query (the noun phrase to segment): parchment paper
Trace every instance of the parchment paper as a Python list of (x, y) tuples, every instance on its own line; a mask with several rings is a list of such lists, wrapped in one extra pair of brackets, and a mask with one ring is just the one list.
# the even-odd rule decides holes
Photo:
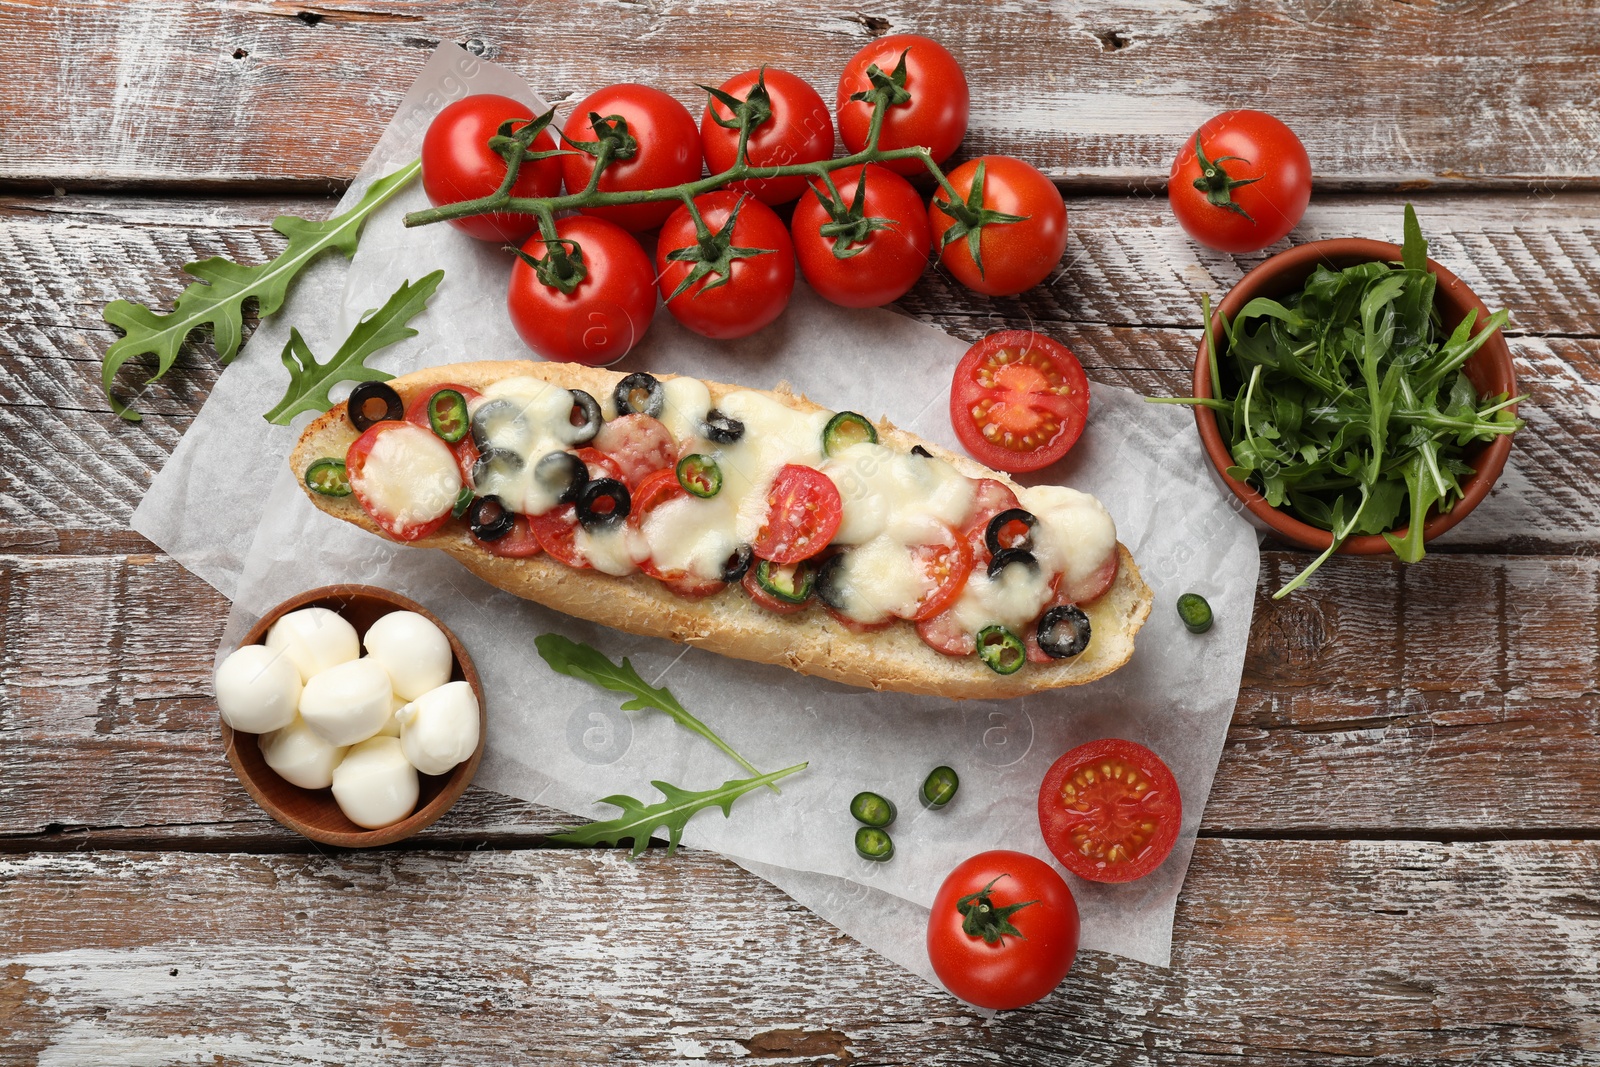
[[(614, 658), (628, 656), (648, 682), (665, 685), (757, 766), (772, 770), (809, 759), (810, 769), (781, 782), (782, 794), (749, 793), (726, 820), (714, 810), (692, 820), (684, 844), (717, 850), (762, 875), (874, 949), (931, 980), (920, 931), (939, 883), (954, 865), (977, 851), (1005, 846), (1048, 858), (1034, 817), (1037, 787), (1049, 763), (1073, 745), (1109, 735), (1147, 743), (1173, 768), (1184, 799), (1184, 830), (1174, 854), (1155, 874), (1128, 886), (1098, 886), (1070, 879), (1083, 916), (1083, 945), (1166, 966), (1173, 911), (1237, 694), (1258, 566), (1256, 536), (1210, 484), (1188, 412), (1147, 404), (1125, 388), (1094, 386), (1089, 428), (1066, 462), (1036, 477), (1091, 491), (1105, 501), (1157, 598), (1131, 664), (1092, 686), (1023, 699), (965, 703), (863, 691), (580, 622), (487, 587), (442, 553), (397, 546), (323, 515), (306, 500), (284, 461), (301, 427), (270, 427), (262, 418), (288, 383), (278, 356), (292, 322), (324, 359), (365, 311), (380, 305), (400, 283), (442, 266), (447, 275), (413, 337), (372, 360), (394, 374), (451, 361), (527, 357), (502, 308), (509, 255), (442, 226), (406, 231), (399, 220), (426, 200), (416, 184), (371, 218), (353, 263), (325, 260), (297, 285), (284, 311), (261, 326), (218, 385), (134, 516), (134, 527), (236, 602), (218, 657), (268, 608), (300, 590), (333, 582), (364, 582), (396, 589), (435, 610), (471, 650), (488, 692), (488, 746), (477, 784), (587, 817), (611, 816), (593, 800), (617, 792), (654, 802), (653, 778), (698, 790), (744, 774), (735, 763), (656, 713), (619, 711), (619, 698), (549, 671), (533, 650), (533, 636), (552, 630), (592, 643)], [(956, 448), (947, 413), (949, 372), (967, 344), (889, 310), (849, 311), (824, 303), (802, 285), (777, 323), (740, 343), (711, 343), (682, 330), (664, 312), (620, 368), (672, 371), (766, 388), (784, 379), (830, 406), (881, 415), (935, 442)], [(430, 61), (340, 207), (354, 203), (368, 182), (414, 157), (429, 115), (467, 92), (501, 92), (543, 106), (515, 74), (444, 45)], [(854, 855), (848, 801), (859, 789), (874, 789), (899, 804), (893, 861), (874, 865)], [(929, 814), (914, 799), (923, 776), (939, 763), (958, 769), (962, 790), (948, 809)], [(1199, 638), (1182, 629), (1172, 603), (1191, 589), (1211, 600), (1218, 624)]]

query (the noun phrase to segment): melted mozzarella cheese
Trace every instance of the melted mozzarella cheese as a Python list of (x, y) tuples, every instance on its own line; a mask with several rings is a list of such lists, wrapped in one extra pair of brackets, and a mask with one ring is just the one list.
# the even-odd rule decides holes
[(705, 580), (721, 579), (727, 560), (740, 548), (734, 532), (737, 516), (737, 500), (725, 490), (708, 499), (686, 496), (667, 501), (653, 509), (639, 528), (648, 548), (648, 555), (662, 572), (684, 572)]
[(612, 526), (591, 530), (578, 525), (574, 537), (574, 545), (595, 570), (622, 577), (637, 571), (639, 562), (650, 557), (649, 546), (634, 527), (624, 522)]
[(837, 609), (852, 619), (868, 625), (884, 621), (890, 617), (911, 617), (930, 585), (909, 547), (886, 533), (844, 553), (829, 581)]
[(692, 441), (701, 436), (702, 429), (711, 407), (710, 394), (706, 385), (698, 379), (689, 377), (679, 377), (663, 382), (664, 404), (660, 419), (680, 444)]
[(359, 474), (352, 476), (353, 483), (369, 506), (402, 527), (429, 522), (450, 511), (462, 486), (459, 468), (450, 449), (434, 434), (410, 423), (398, 423), (377, 436)]
[(862, 544), (886, 533), (904, 545), (942, 541), (944, 527), (960, 524), (970, 510), (974, 491), (973, 483), (943, 460), (897, 452), (885, 445), (865, 442), (847, 447), (827, 462), (823, 469), (839, 490), (844, 511), (836, 542), (840, 544)]
[(1032, 532), (1035, 554), (1046, 574), (1063, 573), (1063, 587), (1071, 587), (1095, 573), (1116, 549), (1117, 538), (1115, 524), (1108, 511), (1094, 496), (1063, 486), (1043, 485), (1022, 490), (1019, 497), (1023, 507), (1034, 514), (1038, 520)]
[(1004, 568), (995, 579), (990, 579), (985, 571), (975, 569), (953, 609), (962, 629), (973, 634), (990, 625), (1002, 625), (1019, 637), (1024, 635), (1028, 625), (1042, 613), (1053, 598), (1054, 593), (1048, 580), (1050, 576), (1042, 566), (1036, 569), (1018, 564)]
[(767, 496), (780, 469), (790, 463), (820, 468), (822, 462), (822, 434), (832, 413), (826, 411), (800, 412), (772, 398), (750, 391), (736, 391), (724, 397), (719, 409), (744, 424), (746, 432), (734, 443), (720, 446), (713, 454), (723, 473), (723, 486), (718, 495), (728, 494), (736, 519), (733, 533), (739, 543), (753, 543), (766, 521), (768, 509)]

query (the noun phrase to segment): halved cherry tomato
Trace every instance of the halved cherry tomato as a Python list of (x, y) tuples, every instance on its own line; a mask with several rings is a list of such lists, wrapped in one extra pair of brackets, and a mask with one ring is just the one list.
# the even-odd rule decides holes
[(1182, 818), (1182, 804), (1176, 781), (1164, 762), (1146, 747), (1123, 739), (1108, 738), (1082, 745), (1059, 758), (1048, 771), (1039, 791), (1038, 812), (1041, 830), (1050, 851), (1071, 872), (1090, 881), (1110, 883), (1127, 882), (1148, 874), (1166, 859), (1176, 841)]
[(512, 530), (500, 538), (490, 541), (484, 541), (474, 538), (474, 544), (493, 555), (504, 558), (526, 558), (538, 555), (544, 550), (533, 531), (528, 516), (518, 514), (515, 518)]
[(1066, 347), (1049, 338), (1030, 331), (997, 331), (973, 345), (958, 363), (953, 378), (950, 406), (952, 425), (965, 450), (990, 468), (1011, 472), (1035, 471), (1060, 460), (1080, 437), (1088, 416), (1088, 383), (1080, 363)]
[(575, 506), (569, 503), (560, 505), (541, 515), (528, 517), (529, 525), (540, 547), (554, 558), (571, 567), (578, 569), (588, 569), (591, 565), (576, 545), (575, 540), (578, 523)]
[(914, 563), (931, 585), (909, 618), (919, 622), (943, 613), (955, 603), (965, 586), (974, 564), (972, 547), (965, 535), (950, 530), (950, 543), (926, 543), (913, 548)]
[(986, 535), (988, 524), (993, 517), (1003, 511), (1020, 507), (1020, 501), (1011, 489), (995, 479), (984, 478), (976, 480), (973, 505), (963, 532), (972, 547), (975, 567), (986, 567), (990, 558)]
[(626, 482), (622, 467), (613, 457), (593, 447), (581, 447), (574, 452), (585, 465), (590, 480), (607, 477)]
[(837, 531), (842, 518), (842, 501), (837, 488), (828, 476), (813, 468), (795, 464), (786, 464), (780, 470), (767, 496), (768, 514), (752, 545), (754, 556), (780, 564), (791, 564), (815, 556), (825, 549)]
[[(460, 392), (468, 403), (482, 395), (475, 390), (456, 383), (444, 383), (418, 395), (405, 410), (405, 420), (432, 432), (428, 414), (428, 406), (434, 395), (443, 390), (450, 389)], [(455, 455), (464, 480), (470, 484), (472, 470), (480, 454), (469, 432), (454, 444), (448, 445)]]
[(928, 645), (943, 654), (955, 657), (964, 657), (972, 654), (976, 647), (975, 635), (961, 626), (953, 611), (948, 609), (942, 613), (917, 622), (916, 626), (919, 637)]
[[(631, 506), (627, 522), (636, 529), (641, 528), (648, 515), (664, 503), (687, 495), (672, 468), (654, 470), (647, 474), (632, 491)], [(665, 570), (657, 566), (652, 558), (639, 562), (640, 569), (645, 573), (670, 585), (681, 582), (687, 586), (703, 581), (692, 577), (682, 570)]]
[(646, 477), (659, 470), (674, 467), (678, 458), (678, 444), (670, 431), (660, 420), (647, 415), (634, 413), (620, 416), (605, 423), (593, 441), (593, 447), (611, 457), (622, 470), (622, 479), (631, 490), (638, 488)]
[(423, 450), (438, 448), (450, 454), (448, 446), (430, 431), (423, 431), (406, 421), (386, 420), (372, 425), (349, 446), (345, 460), (348, 479), (354, 494), (365, 511), (390, 537), (402, 541), (414, 541), (436, 532), (449, 520), (459, 484), (449, 491), (447, 501), (442, 491), (439, 495), (439, 507), (426, 516), (404, 520), (383, 510), (367, 480), (367, 466), (376, 443), (385, 434), (403, 432), (413, 437), (406, 446)]

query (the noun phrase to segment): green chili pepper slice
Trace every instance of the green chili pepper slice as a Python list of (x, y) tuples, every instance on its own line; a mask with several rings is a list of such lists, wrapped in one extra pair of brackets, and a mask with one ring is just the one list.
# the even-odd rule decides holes
[(1197, 634), (1205, 633), (1212, 627), (1214, 619), (1211, 607), (1205, 598), (1195, 593), (1184, 593), (1177, 599), (1177, 611), (1186, 628), (1192, 633)]
[(452, 518), (459, 519), (463, 517), (470, 508), (475, 497), (472, 487), (463, 486), (458, 495), (452, 507), (451, 514)]
[(931, 771), (921, 787), (920, 796), (923, 805), (930, 810), (938, 810), (947, 805), (954, 797), (959, 787), (959, 776), (955, 770), (947, 766), (940, 766)]
[(864, 791), (857, 794), (851, 801), (850, 810), (853, 817), (867, 827), (882, 828), (892, 825), (898, 812), (893, 802), (873, 792)]
[(680, 460), (675, 468), (679, 483), (688, 493), (699, 498), (710, 498), (716, 496), (721, 488), (723, 479), (720, 467), (714, 459), (702, 454), (691, 454)]
[(855, 412), (844, 411), (833, 416), (826, 425), (823, 434), (823, 449), (826, 456), (833, 456), (852, 445), (860, 443), (878, 443), (878, 437), (875, 429), (869, 420)]
[(805, 603), (812, 595), (815, 583), (816, 571), (810, 560), (804, 560), (796, 564), (782, 565), (761, 560), (756, 569), (756, 581), (761, 589), (781, 602), (796, 605)]
[(466, 400), (461, 393), (453, 389), (440, 389), (430, 398), (427, 407), (428, 420), (433, 432), (445, 442), (453, 444), (462, 440), (468, 432), (470, 424)]
[(349, 496), (352, 490), (348, 477), (346, 463), (342, 460), (331, 458), (323, 458), (315, 461), (306, 469), (305, 482), (308, 487), (319, 494), (332, 497)]
[(983, 662), (998, 674), (1008, 675), (1018, 671), (1026, 660), (1026, 650), (1022, 641), (1006, 627), (999, 625), (991, 625), (980, 630), (976, 636), (976, 644), (978, 655)]
[(883, 829), (864, 825), (855, 832), (855, 848), (858, 855), (869, 861), (882, 862), (889, 860), (894, 852), (894, 844), (889, 834)]

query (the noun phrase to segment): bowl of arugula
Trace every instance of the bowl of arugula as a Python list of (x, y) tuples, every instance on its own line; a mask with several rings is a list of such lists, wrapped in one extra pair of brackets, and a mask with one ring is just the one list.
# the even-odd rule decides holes
[(1356, 238), (1314, 242), (1274, 255), (1246, 275), (1207, 319), (1189, 398), (1206, 452), (1221, 479), (1256, 519), (1283, 540), (1322, 554), (1274, 595), (1280, 597), (1303, 584), (1330, 555), (1392, 553), (1407, 563), (1422, 559), (1425, 542), (1453, 527), (1486, 497), (1504, 467), (1515, 431), (1521, 428), (1511, 354), (1501, 332), (1509, 315), (1490, 311), (1460, 279), (1430, 259), (1414, 211), (1406, 205), (1404, 246)]

